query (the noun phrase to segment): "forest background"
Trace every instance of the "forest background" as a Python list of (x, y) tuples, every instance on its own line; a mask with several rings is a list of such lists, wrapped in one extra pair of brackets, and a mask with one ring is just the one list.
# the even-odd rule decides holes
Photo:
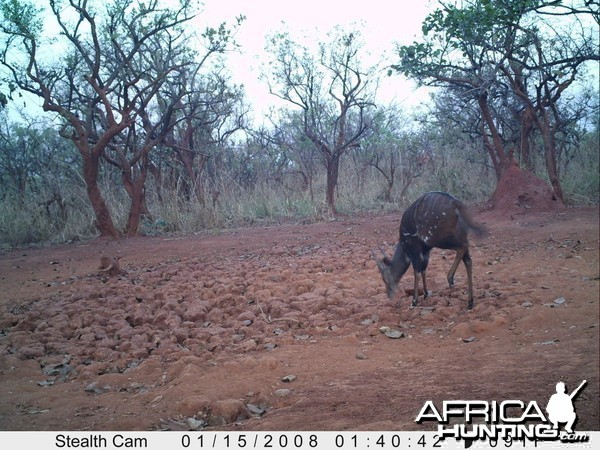
[[(278, 102), (267, 111), (251, 110), (243, 85), (228, 65), (228, 56), (244, 48), (237, 38), (246, 20), (243, 14), (216, 26), (203, 22), (203, 5), (191, 0), (115, 0), (104, 2), (77, 0), (49, 0), (42, 6), (23, 0), (0, 0), (0, 244), (5, 247), (127, 235), (195, 232), (281, 219), (322, 220), (359, 211), (401, 210), (424, 191), (445, 190), (469, 203), (487, 204), (488, 209), (507, 202), (517, 209), (599, 203), (599, 5), (593, 1), (505, 0), (470, 0), (434, 3), (422, 24), (422, 34), (412, 43), (393, 43), (392, 54), (372, 54), (365, 44), (365, 28), (359, 24), (337, 26), (318, 36), (294, 33), (283, 25), (268, 35), (258, 77)], [(419, 87), (420, 104), (383, 100), (380, 86), (409, 78)], [(32, 112), (35, 102), (42, 113)]]

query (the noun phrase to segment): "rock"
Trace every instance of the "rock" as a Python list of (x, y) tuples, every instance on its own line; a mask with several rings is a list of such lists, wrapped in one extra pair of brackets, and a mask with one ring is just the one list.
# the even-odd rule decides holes
[(191, 431), (197, 431), (203, 429), (207, 424), (205, 421), (196, 419), (194, 417), (190, 417), (186, 419), (186, 423)]
[(384, 333), (386, 337), (390, 338), (391, 339), (399, 339), (403, 337), (404, 337), (404, 333), (400, 331), (396, 330), (389, 330)]
[(359, 351), (356, 355), (356, 358), (360, 360), (365, 360), (369, 358), (364, 354), (365, 353)]
[(475, 338), (474, 336), (470, 336), (472, 337), (464, 338), (462, 340), (463, 342), (468, 343), (472, 342), (476, 339)]
[(281, 398), (289, 396), (291, 394), (291, 390), (289, 389), (278, 389), (274, 391), (274, 395)]
[(544, 306), (551, 307), (551, 308), (560, 306), (561, 305), (565, 303), (566, 301), (565, 297), (558, 297), (560, 298), (556, 298), (552, 303), (544, 303)]
[(293, 381), (296, 380), (297, 376), (292, 374), (285, 376), (280, 380), (283, 382), (284, 382), (288, 383)]
[(267, 409), (264, 407), (248, 403), (246, 406), (249, 412), (253, 415), (257, 416), (261, 416), (266, 413)]
[(109, 391), (110, 390), (110, 386), (106, 385), (104, 386), (100, 386), (98, 382), (93, 382), (89, 384), (84, 388), (84, 391), (89, 392), (95, 394), (102, 394)]
[(214, 415), (207, 417), (206, 422), (208, 426), (210, 426), (214, 427), (223, 426), (227, 424), (227, 422), (225, 418), (221, 416), (217, 416)]
[(43, 367), (42, 371), (45, 375), (54, 376), (62, 375), (64, 378), (65, 374), (68, 378), (68, 374), (73, 371), (73, 367), (67, 364), (60, 363), (58, 364), (50, 364)]
[(299, 340), (308, 340), (312, 337), (310, 335), (306, 334), (301, 334), (303, 335), (298, 335), (294, 336), (294, 339)]
[(392, 330), (391, 329), (391, 328), (387, 326), (383, 326), (379, 328), (380, 333), (384, 334)]
[(527, 308), (532, 306), (533, 305), (532, 302), (528, 301), (526, 301), (520, 305), (523, 306), (521, 307)]
[(373, 321), (370, 319), (365, 319), (360, 322), (360, 325), (364, 326), (368, 326), (373, 324)]

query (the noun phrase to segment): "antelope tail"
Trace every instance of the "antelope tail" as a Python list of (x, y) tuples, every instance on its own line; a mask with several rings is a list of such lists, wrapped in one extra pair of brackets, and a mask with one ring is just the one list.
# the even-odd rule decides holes
[(465, 226), (465, 228), (472, 232), (479, 237), (486, 237), (489, 233), (485, 226), (474, 221), (467, 207), (464, 204), (460, 203), (457, 206), (458, 213), (460, 222)]

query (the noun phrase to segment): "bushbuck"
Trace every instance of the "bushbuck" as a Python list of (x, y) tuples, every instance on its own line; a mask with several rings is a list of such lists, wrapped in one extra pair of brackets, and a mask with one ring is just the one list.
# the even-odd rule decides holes
[(439, 192), (430, 192), (422, 196), (409, 206), (402, 216), (400, 226), (399, 241), (391, 260), (384, 254), (383, 259), (378, 259), (373, 255), (378, 268), (386, 285), (388, 298), (392, 298), (401, 278), (412, 264), (414, 271), (414, 291), (412, 305), (416, 307), (418, 299), (419, 274), (422, 274), (424, 297), (428, 296), (426, 273), (431, 248), (436, 248), (456, 250), (456, 257), (451, 266), (447, 278), (450, 286), (454, 286), (454, 275), (459, 264), (462, 260), (467, 270), (468, 296), (468, 310), (473, 307), (472, 265), (467, 238), (470, 231), (480, 236), (486, 234), (485, 228), (473, 221), (465, 205), (447, 193)]

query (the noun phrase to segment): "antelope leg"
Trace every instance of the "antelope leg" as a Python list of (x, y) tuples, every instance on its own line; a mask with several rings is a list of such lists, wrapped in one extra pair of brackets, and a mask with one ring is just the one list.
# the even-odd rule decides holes
[(416, 306), (418, 301), (418, 298), (419, 274), (415, 268), (414, 271), (414, 290), (413, 297), (412, 306)]
[(472, 261), (468, 249), (467, 249), (464, 254), (462, 258), (467, 272), (468, 294), (468, 309), (472, 309), (474, 301), (473, 294), (472, 270)]
[(464, 255), (467, 250), (468, 249), (462, 248), (456, 250), (456, 256), (454, 260), (448, 273), (447, 279), (450, 287), (454, 287), (454, 276), (458, 266), (463, 259)]
[(426, 278), (426, 270), (423, 270), (421, 274), (422, 275), (422, 279), (424, 291), (424, 297), (428, 297), (428, 292)]

